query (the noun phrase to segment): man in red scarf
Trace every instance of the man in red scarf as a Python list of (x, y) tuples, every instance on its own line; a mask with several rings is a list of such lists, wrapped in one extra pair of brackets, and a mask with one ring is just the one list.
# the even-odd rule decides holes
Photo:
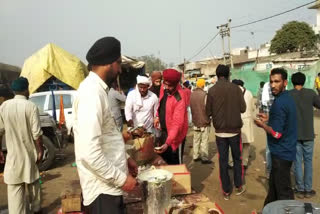
[(185, 93), (181, 87), (179, 83), (181, 78), (181, 74), (177, 70), (171, 69), (167, 69), (163, 71), (163, 83), (160, 90), (160, 94), (159, 98), (160, 104), (158, 111), (158, 116), (155, 120), (155, 127), (161, 127), (161, 135), (160, 140), (163, 144), (160, 148), (156, 148), (156, 152), (160, 154), (165, 161), (169, 164), (181, 164), (182, 162), (183, 152), (185, 140), (187, 133), (188, 128), (187, 107), (187, 99)]

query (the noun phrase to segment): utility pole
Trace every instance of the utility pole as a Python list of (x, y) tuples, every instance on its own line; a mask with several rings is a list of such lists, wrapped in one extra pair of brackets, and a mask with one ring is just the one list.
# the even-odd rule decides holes
[[(222, 47), (224, 62), (225, 65), (226, 63), (226, 58), (228, 57), (230, 60), (231, 68), (234, 68), (232, 56), (231, 51), (231, 39), (230, 28), (230, 24), (232, 20), (230, 19), (229, 18), (228, 23), (217, 26), (217, 29), (219, 29), (219, 32), (222, 39)], [(225, 42), (224, 38), (227, 37), (228, 37), (228, 46), (229, 52), (225, 52)]]

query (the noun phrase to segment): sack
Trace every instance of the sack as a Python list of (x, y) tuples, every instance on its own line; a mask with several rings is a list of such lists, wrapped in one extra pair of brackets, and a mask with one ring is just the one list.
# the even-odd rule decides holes
[(155, 155), (154, 148), (154, 137), (152, 134), (148, 135), (145, 134), (144, 137), (140, 138), (138, 138), (128, 141), (127, 144), (131, 145), (131, 157), (136, 161), (138, 165), (142, 165), (147, 163), (154, 159)]

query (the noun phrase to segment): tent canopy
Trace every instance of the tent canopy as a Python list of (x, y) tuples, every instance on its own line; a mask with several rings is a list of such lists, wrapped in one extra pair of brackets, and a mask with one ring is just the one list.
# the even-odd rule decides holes
[(29, 89), (30, 93), (34, 93), (37, 89), (51, 77), (53, 76), (59, 80), (70, 86), (75, 89), (77, 89), (84, 78), (88, 75), (88, 71), (84, 63), (80, 59), (54, 44), (50, 43), (41, 49), (25, 60), (24, 64), (22, 69), (21, 76), (26, 77), (29, 81)]
[(11, 65), (2, 63), (0, 63), (0, 84), (4, 84), (9, 86), (13, 80), (17, 79), (19, 77), (21, 70), (22, 69), (16, 66)]
[(144, 68), (145, 64), (145, 62), (136, 60), (136, 59), (123, 55), (122, 56), (122, 66), (125, 67), (130, 67), (136, 69), (140, 69)]

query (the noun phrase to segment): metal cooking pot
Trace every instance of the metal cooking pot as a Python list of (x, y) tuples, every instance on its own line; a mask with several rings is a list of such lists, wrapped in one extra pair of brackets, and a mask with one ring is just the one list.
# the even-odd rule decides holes
[(142, 189), (143, 195), (143, 202), (144, 214), (163, 214), (168, 213), (168, 208), (170, 204), (172, 189), (172, 180), (173, 174), (166, 170), (153, 168), (143, 172), (138, 176), (138, 180)]

